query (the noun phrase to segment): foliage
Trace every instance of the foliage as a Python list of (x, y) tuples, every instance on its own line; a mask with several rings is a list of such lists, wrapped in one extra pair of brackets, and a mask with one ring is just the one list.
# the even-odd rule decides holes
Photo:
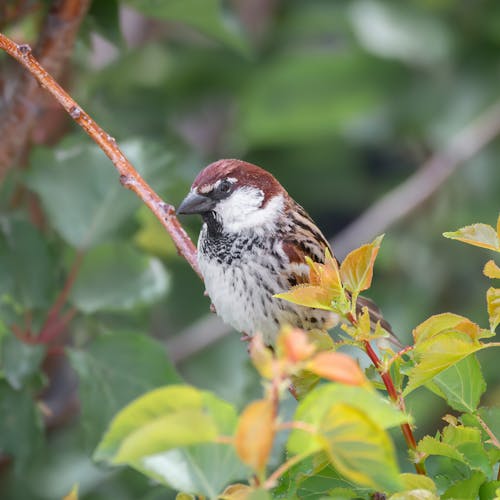
[[(255, 338), (251, 350), (252, 368), (236, 334), (186, 357), (173, 349), (186, 329), (209, 310), (201, 283), (179, 257), (159, 224), (120, 183), (107, 158), (49, 101), (33, 102), (22, 96), (38, 113), (29, 142), (18, 154), (19, 161), (0, 185), (0, 497), (8, 500), (61, 498), (145, 500), (174, 498), (173, 489), (229, 498), (367, 498), (375, 489), (391, 491), (393, 498), (500, 497), (495, 472), (498, 453), (484, 425), (499, 439), (498, 353), (488, 337), (500, 322), (499, 293), (494, 281), (487, 293), (487, 308), (477, 273), (482, 255), (448, 245), (435, 236), (468, 220), (489, 218), (499, 206), (498, 142), (492, 144), (456, 174), (434, 199), (393, 229), (380, 249), (380, 239), (356, 249), (340, 266), (312, 267), (311, 285), (288, 293), (358, 321), (345, 326), (341, 344), (318, 331), (306, 338), (296, 331), (283, 332), (276, 357)], [(483, 0), (480, 8), (466, 2), (439, 0), (399, 3), (380, 0), (258, 2), (206, 0), (94, 0), (82, 26), (61, 83), (118, 143), (148, 182), (169, 202), (178, 203), (201, 166), (219, 157), (241, 157), (270, 169), (330, 236), (341, 230), (371, 203), (411, 174), (423, 161), (499, 96), (497, 66), (500, 43), (500, 10), (495, 0)], [(385, 382), (352, 347), (383, 344), (384, 329), (371, 330), (366, 312), (355, 311), (353, 297), (369, 288), (403, 342), (415, 343), (415, 349), (402, 354), (381, 351), (379, 371), (390, 375), (397, 392), (404, 391), (406, 412), (380, 394)], [(32, 0), (25, 2), (6, 1), (0, 8), (0, 29), (17, 40), (35, 45), (52, 1)], [(1, 53), (2, 122), (23, 73)], [(475, 224), (450, 235), (478, 243), (490, 253), (498, 249), (498, 228)], [(131, 408), (147, 419), (113, 436), (109, 432)], [(398, 426), (411, 426), (418, 440), (408, 459)], [(486, 278), (499, 279), (499, 264), (490, 259), (483, 268)], [(162, 394), (171, 390), (182, 394), (171, 408), (162, 406)], [(115, 461), (115, 450), (127, 444), (119, 460), (133, 467), (110, 467), (102, 461)], [(162, 420), (179, 423), (173, 436), (163, 434)], [(427, 467), (429, 477), (409, 472), (415, 462)], [(135, 438), (146, 435), (145, 444), (166, 447), (136, 449)], [(286, 395), (291, 380), (300, 403)], [(440, 426), (446, 403), (454, 412)], [(144, 465), (141, 453), (157, 453)], [(152, 413), (141, 413), (152, 396)], [(351, 436), (365, 436), (359, 448)], [(259, 393), (259, 376), (264, 380), (264, 394)], [(194, 236), (199, 228), (194, 224), (187, 229)], [(371, 274), (377, 256), (377, 275)]]
[[(187, 494), (228, 499), (250, 499), (267, 491), (273, 496), (291, 498), (296, 494), (278, 484), (285, 478), (291, 485), (312, 479), (326, 467), (333, 468), (341, 480), (348, 481), (349, 489), (342, 494), (358, 498), (370, 498), (374, 491), (382, 492), (393, 499), (404, 498), (452, 498), (459, 494), (475, 499), (482, 490), (495, 488), (500, 451), (500, 442), (480, 413), (489, 412), (500, 417), (500, 407), (479, 407), (480, 398), (486, 387), (474, 353), (481, 349), (500, 347), (500, 343), (480, 341), (495, 334), (497, 309), (490, 306), (493, 294), (487, 293), (491, 329), (483, 329), (465, 317), (449, 313), (432, 316), (414, 329), (414, 345), (398, 354), (388, 349), (375, 364), (384, 382), (392, 367), (400, 371), (395, 396), (386, 382), (389, 397), (400, 406), (390, 404), (378, 394), (355, 362), (348, 356), (330, 349), (324, 352), (299, 329), (283, 329), (274, 353), (256, 336), (250, 344), (251, 358), (264, 380), (264, 398), (249, 403), (237, 418), (235, 409), (210, 394), (186, 385), (175, 385), (153, 391), (132, 402), (115, 417), (96, 451), (96, 458), (115, 464), (128, 464), (156, 480), (184, 490)], [(310, 261), (310, 284), (296, 286), (279, 298), (310, 307), (320, 307), (344, 316), (353, 326), (345, 327), (349, 342), (362, 348), (380, 336), (378, 324), (372, 339), (368, 309), (358, 316), (355, 304), (359, 291), (369, 288), (381, 237), (351, 252), (341, 265), (327, 252), (324, 265)], [(397, 425), (408, 425), (412, 418), (403, 411), (402, 397), (425, 384), (462, 415), (444, 417), (447, 425), (434, 436), (426, 435), (417, 444), (409, 440), (411, 458), (419, 465), (436, 460), (432, 474), (425, 476), (425, 467), (416, 468), (423, 476), (401, 474), (394, 445), (387, 429)], [(280, 406), (293, 382), (293, 376), (300, 377), (305, 373), (323, 377), (330, 381), (313, 389), (299, 401), (293, 420), (287, 421), (280, 416)], [(212, 465), (196, 456), (196, 446), (226, 447), (225, 458), (232, 453), (231, 468), (225, 466), (223, 475), (212, 473)], [(286, 446), (287, 460), (268, 475), (267, 466), (277, 432), (291, 429)], [(495, 231), (489, 225), (475, 225), (447, 235), (484, 247), (484, 232)], [(322, 467), (305, 470), (298, 468), (306, 460), (319, 461), (321, 456)], [(222, 484), (247, 477), (249, 486), (234, 483), (221, 492)], [(326, 494), (335, 498), (336, 482), (332, 481)], [(205, 479), (202, 485), (195, 483), (193, 470)], [(172, 462), (172, 451), (180, 462)]]

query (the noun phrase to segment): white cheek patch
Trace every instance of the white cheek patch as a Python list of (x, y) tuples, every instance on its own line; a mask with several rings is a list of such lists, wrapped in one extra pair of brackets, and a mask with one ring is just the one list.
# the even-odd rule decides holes
[(283, 210), (284, 200), (282, 195), (278, 195), (274, 197), (263, 207), (264, 193), (259, 189), (252, 187), (243, 187), (236, 190), (232, 195), (218, 203), (216, 210), (224, 226), (224, 229), (230, 232), (238, 232), (245, 229), (268, 230), (274, 225), (276, 220)]

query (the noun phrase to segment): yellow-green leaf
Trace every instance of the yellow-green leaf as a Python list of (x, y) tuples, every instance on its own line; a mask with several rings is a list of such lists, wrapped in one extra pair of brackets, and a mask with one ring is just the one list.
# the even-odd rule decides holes
[(109, 428), (95, 452), (95, 459), (107, 460), (113, 463), (136, 463), (140, 458), (172, 449), (197, 443), (213, 442), (219, 434), (232, 434), (236, 421), (236, 413), (233, 407), (208, 392), (182, 385), (173, 385), (151, 391), (133, 401), (118, 413), (111, 423)]
[[(403, 413), (368, 385), (358, 386), (351, 386), (335, 383), (327, 383), (315, 388), (300, 401), (293, 420), (308, 424), (314, 429), (318, 428), (332, 406), (341, 403), (347, 404), (369, 415), (372, 420), (379, 426), (386, 429), (412, 421), (411, 417)], [(316, 434), (312, 434), (301, 429), (296, 429), (291, 432), (288, 442), (287, 447), (292, 454), (313, 453), (321, 450), (322, 446), (318, 440)]]
[(417, 448), (418, 452), (427, 455), (431, 455), (442, 456), (454, 459), (463, 463), (467, 463), (463, 454), (456, 449), (453, 445), (448, 443), (444, 443), (438, 439), (434, 437), (427, 435), (418, 443)]
[(420, 489), (427, 490), (434, 493), (437, 493), (437, 489), (436, 485), (433, 480), (429, 477), (424, 475), (412, 473), (401, 473), (400, 477), (406, 490), (413, 490)]
[(416, 327), (413, 332), (414, 340), (416, 344), (426, 341), (442, 332), (449, 330), (459, 331), (465, 333), (474, 339), (481, 338), (483, 335), (480, 327), (465, 317), (451, 313), (444, 313), (432, 316)]
[(393, 444), (387, 433), (371, 419), (368, 415), (357, 408), (347, 404), (340, 403), (333, 405), (325, 415), (319, 427), (319, 437), (330, 460), (337, 470), (347, 478), (360, 485), (383, 491), (397, 491), (402, 487)]
[(489, 260), (485, 265), (483, 270), (483, 274), (488, 277), (494, 279), (500, 279), (500, 268), (493, 260)]
[(275, 432), (275, 413), (273, 401), (266, 399), (251, 402), (245, 409), (240, 417), (235, 436), (235, 445), (236, 451), (241, 460), (259, 474), (264, 472), (272, 448)]
[(460, 331), (447, 330), (415, 345), (413, 353), (415, 357), (415, 365), (408, 371), (408, 384), (403, 393), (405, 396), (418, 387), (431, 380), (434, 376), (458, 362), (471, 354), (489, 346), (472, 339), (469, 335)]
[(439, 500), (439, 497), (433, 492), (426, 489), (416, 489), (412, 490), (407, 490), (403, 492), (400, 492), (390, 496), (388, 500)]
[(75, 484), (69, 493), (63, 497), (63, 500), (78, 500), (78, 486), (79, 485)]
[(490, 287), (487, 292), (487, 305), (491, 330), (494, 331), (497, 327), (500, 322), (500, 289), (496, 288)]
[(356, 249), (349, 253), (342, 263), (340, 269), (340, 274), (343, 284), (350, 292), (355, 293), (368, 289), (371, 285), (373, 274), (373, 266), (383, 238), (383, 234), (375, 239), (372, 243), (364, 245)]
[(299, 305), (331, 311), (332, 311), (332, 301), (333, 297), (329, 290), (319, 286), (303, 284), (305, 285), (298, 285), (290, 289), (290, 291), (275, 295), (273, 296)]
[(216, 426), (210, 415), (203, 414), (202, 409), (187, 409), (179, 410), (174, 413), (159, 417), (142, 426), (125, 439), (112, 461), (115, 464), (131, 463), (143, 457), (152, 455), (182, 446), (205, 442), (213, 442), (218, 435)]
[(481, 223), (477, 223), (461, 228), (454, 232), (447, 232), (443, 233), (443, 236), (469, 244), (496, 251), (500, 251), (500, 237), (492, 226)]

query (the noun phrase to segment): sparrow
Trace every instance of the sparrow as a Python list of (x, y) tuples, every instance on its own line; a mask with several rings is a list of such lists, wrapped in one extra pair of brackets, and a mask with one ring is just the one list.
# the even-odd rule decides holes
[[(205, 167), (195, 179), (188, 194), (177, 209), (177, 214), (200, 214), (203, 220), (198, 242), (197, 258), (208, 295), (221, 319), (238, 331), (250, 336), (259, 331), (268, 345), (273, 346), (278, 333), (284, 325), (296, 326), (305, 330), (332, 328), (339, 320), (335, 313), (294, 304), (273, 296), (288, 290), (293, 286), (309, 282), (309, 268), (305, 259), (306, 255), (315, 262), (324, 263), (326, 248), (332, 253), (328, 241), (307, 213), (287, 192), (271, 173), (255, 165), (236, 159), (222, 159)], [(391, 329), (374, 303), (363, 297), (358, 297), (357, 308), (368, 307), (372, 324), (380, 323), (392, 335)]]

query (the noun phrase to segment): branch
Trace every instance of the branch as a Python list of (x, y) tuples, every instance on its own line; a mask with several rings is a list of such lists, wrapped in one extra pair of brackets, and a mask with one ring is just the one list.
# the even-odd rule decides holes
[[(35, 121), (40, 111), (42, 92), (37, 83), (29, 74), (22, 73), (9, 93), (12, 97), (7, 104), (0, 126), (0, 181), (20, 157), (24, 149)], [(79, 27), (90, 5), (90, 0), (56, 0), (47, 15), (34, 51), (39, 61), (54, 78), (59, 78), (69, 59)]]
[(166, 341), (166, 348), (170, 359), (175, 363), (179, 363), (212, 345), (234, 331), (231, 327), (223, 323), (221, 319), (213, 314), (204, 316), (198, 321)]
[(461, 164), (469, 160), (496, 137), (500, 134), (500, 101), (497, 101), (482, 114), (452, 137), (444, 148), (434, 154), (408, 179), (378, 200), (353, 222), (334, 237), (331, 243), (336, 255), (342, 259), (351, 249), (366, 241), (371, 241), (375, 236), (385, 232), (388, 228), (414, 211), (436, 192)]
[(119, 173), (121, 183), (127, 188), (135, 192), (142, 201), (148, 206), (170, 235), (180, 255), (184, 257), (201, 279), (196, 258), (196, 248), (176, 217), (174, 207), (164, 202), (141, 177), (116, 144), (114, 138), (109, 135), (70, 97), (54, 79), (38, 62), (33, 55), (31, 49), (28, 45), (18, 45), (0, 32), (0, 47), (24, 66), (38, 81), (63, 107), (70, 115), (101, 148), (110, 159)]

